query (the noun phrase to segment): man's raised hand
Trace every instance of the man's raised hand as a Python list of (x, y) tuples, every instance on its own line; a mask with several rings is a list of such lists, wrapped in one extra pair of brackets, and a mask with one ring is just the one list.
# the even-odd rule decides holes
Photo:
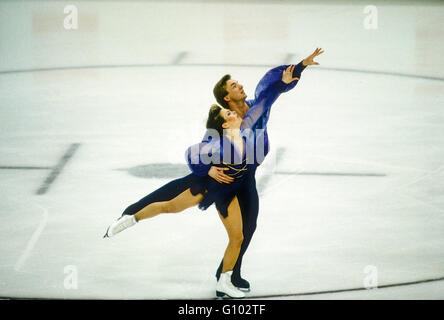
[(304, 66), (315, 65), (319, 65), (319, 63), (314, 61), (313, 59), (317, 56), (325, 52), (320, 48), (317, 48), (312, 54), (305, 59), (304, 59), (302, 63)]

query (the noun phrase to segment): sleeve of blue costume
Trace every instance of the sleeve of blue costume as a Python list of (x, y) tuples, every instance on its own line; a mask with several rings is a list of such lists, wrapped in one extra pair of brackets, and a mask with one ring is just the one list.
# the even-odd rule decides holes
[[(280, 95), (280, 94), (288, 91), (294, 88), (297, 84), (298, 80), (292, 82), (287, 84), (282, 81), (282, 72), (290, 65), (282, 65), (268, 71), (259, 82), (255, 91), (255, 96), (253, 100), (249, 100), (248, 102), (251, 107), (245, 116), (242, 123), (242, 129), (252, 128), (252, 130), (259, 129), (265, 129), (270, 115), (270, 110), (272, 105)], [(293, 77), (301, 78), (301, 73), (305, 68), (300, 61), (300, 63), (296, 65), (293, 71)]]
[(221, 150), (220, 142), (219, 138), (213, 138), (208, 131), (207, 131), (202, 142), (197, 144), (193, 145), (187, 149), (185, 154), (188, 165), (191, 171), (195, 174), (199, 176), (206, 176), (211, 166), (220, 161), (220, 156)]

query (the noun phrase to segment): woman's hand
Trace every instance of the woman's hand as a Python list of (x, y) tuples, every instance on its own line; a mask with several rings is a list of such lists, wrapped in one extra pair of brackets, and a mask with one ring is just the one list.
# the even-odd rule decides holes
[(234, 178), (229, 176), (225, 174), (224, 173), (225, 170), (229, 170), (229, 168), (224, 168), (213, 166), (212, 166), (208, 172), (208, 175), (218, 182), (221, 183), (231, 184), (234, 180)]
[(282, 81), (287, 84), (288, 84), (296, 80), (300, 80), (297, 77), (293, 78), (293, 73), (295, 66), (296, 65), (290, 65), (290, 66), (286, 68), (283, 72), (282, 77)]

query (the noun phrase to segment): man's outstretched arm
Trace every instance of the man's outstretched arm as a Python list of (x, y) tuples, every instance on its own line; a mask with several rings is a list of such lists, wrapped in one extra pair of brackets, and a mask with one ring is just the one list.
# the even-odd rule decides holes
[(314, 61), (314, 58), (324, 52), (321, 48), (317, 48), (312, 54), (300, 62), (296, 65), (282, 65), (274, 68), (268, 71), (259, 82), (256, 88), (255, 93), (255, 100), (265, 95), (274, 94), (279, 94), (290, 90), (295, 87), (303, 72), (307, 66), (314, 65), (319, 65), (319, 63)]
[(300, 79), (302, 71), (309, 65), (320, 65), (312, 59), (323, 53), (322, 49), (318, 48), (309, 56), (296, 65), (284, 65), (273, 68), (267, 72), (257, 85), (255, 93), (255, 99), (249, 103), (252, 107), (245, 116), (242, 124), (243, 128), (260, 129), (265, 128), (268, 119), (271, 106), (281, 94), (294, 88)]

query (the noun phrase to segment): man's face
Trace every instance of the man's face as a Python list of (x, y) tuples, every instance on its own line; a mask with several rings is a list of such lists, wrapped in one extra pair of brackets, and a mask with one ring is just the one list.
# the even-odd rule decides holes
[(231, 101), (236, 102), (240, 101), (245, 100), (247, 96), (244, 91), (243, 89), (243, 85), (239, 84), (236, 80), (231, 79), (226, 82), (226, 88), (225, 88), (228, 93), (228, 95), (224, 98), (227, 102)]

